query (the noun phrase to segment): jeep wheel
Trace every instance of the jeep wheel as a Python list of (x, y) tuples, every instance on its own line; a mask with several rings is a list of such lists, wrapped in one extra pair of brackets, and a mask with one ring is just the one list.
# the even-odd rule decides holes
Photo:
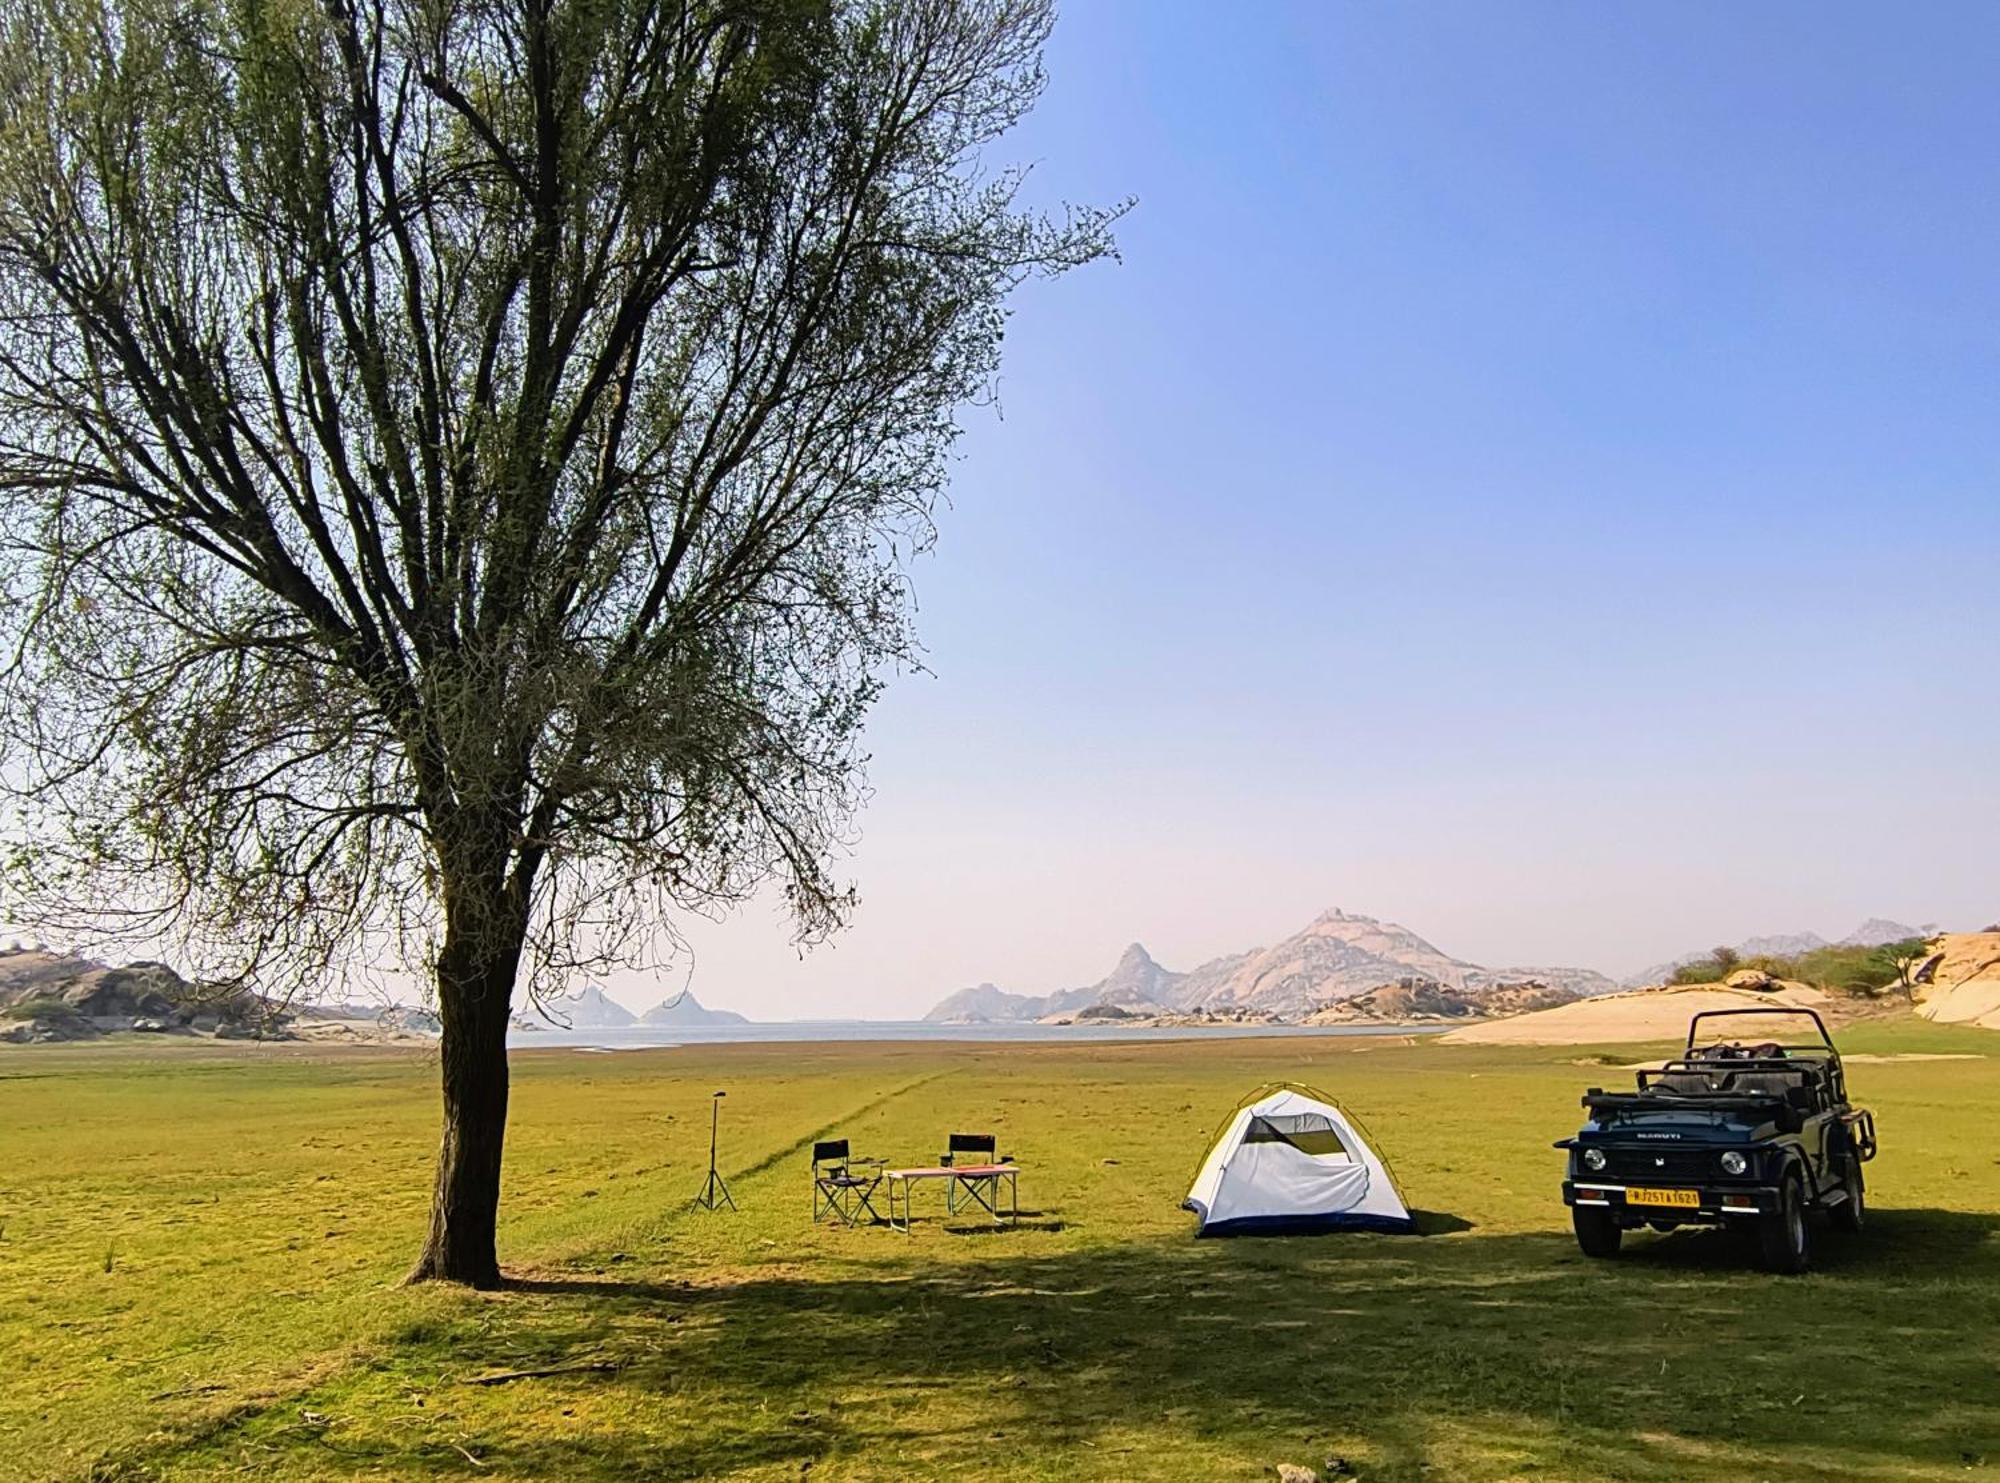
[(1806, 1271), (1810, 1258), (1809, 1238), (1802, 1185), (1796, 1174), (1785, 1177), (1782, 1185), (1778, 1210), (1762, 1217), (1758, 1224), (1763, 1265), (1770, 1271), (1787, 1274), (1797, 1274)]
[(1572, 1206), (1573, 1227), (1579, 1247), (1586, 1256), (1599, 1259), (1615, 1257), (1619, 1251), (1623, 1232), (1607, 1209)]
[(1865, 1224), (1865, 1206), (1863, 1174), (1858, 1160), (1850, 1156), (1843, 1160), (1843, 1174), (1842, 1187), (1845, 1192), (1845, 1199), (1830, 1208), (1830, 1221), (1836, 1229), (1849, 1233), (1859, 1233)]

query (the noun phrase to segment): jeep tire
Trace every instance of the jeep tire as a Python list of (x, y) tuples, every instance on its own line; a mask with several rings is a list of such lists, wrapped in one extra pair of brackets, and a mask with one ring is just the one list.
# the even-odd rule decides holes
[(1768, 1271), (1785, 1274), (1799, 1274), (1807, 1270), (1810, 1262), (1810, 1240), (1802, 1182), (1796, 1173), (1789, 1173), (1781, 1182), (1778, 1209), (1761, 1217), (1758, 1223), (1758, 1234), (1763, 1264)]
[(1859, 1233), (1865, 1224), (1865, 1205), (1863, 1173), (1858, 1159), (1851, 1154), (1842, 1159), (1842, 1185), (1846, 1198), (1830, 1207), (1830, 1221), (1836, 1229), (1848, 1233)]
[(1619, 1251), (1623, 1232), (1607, 1208), (1572, 1206), (1573, 1227), (1579, 1248), (1588, 1257), (1602, 1259), (1614, 1258)]

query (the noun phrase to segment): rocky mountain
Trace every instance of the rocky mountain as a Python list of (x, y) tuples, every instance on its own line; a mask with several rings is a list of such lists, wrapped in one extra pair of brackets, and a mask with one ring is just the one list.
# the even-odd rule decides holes
[(1301, 932), (1272, 947), (1208, 965), (1186, 976), (1174, 991), (1173, 1004), (1181, 1008), (1242, 1006), (1295, 1015), (1403, 978), (1418, 978), (1449, 989), (1477, 989), (1532, 981), (1559, 986), (1581, 995), (1611, 991), (1616, 984), (1595, 970), (1576, 968), (1488, 968), (1448, 955), (1407, 928), (1335, 909), (1323, 914)]
[(596, 985), (586, 985), (575, 994), (546, 999), (541, 1006), (547, 1018), (557, 1024), (579, 1029), (602, 1029), (627, 1027), (637, 1023), (637, 1016), (609, 997)]
[(1076, 1013), (1098, 1004), (1171, 1011), (1248, 1009), (1291, 1016), (1409, 977), (1451, 989), (1482, 988), (1533, 981), (1584, 994), (1613, 990), (1612, 980), (1589, 969), (1491, 969), (1450, 956), (1406, 928), (1337, 909), (1326, 912), (1300, 932), (1273, 946), (1215, 959), (1183, 973), (1162, 968), (1139, 943), (1127, 948), (1110, 974), (1095, 984), (1042, 996), (1011, 994), (989, 983), (951, 995), (925, 1017), (933, 1022), (980, 1023), (1019, 1021)]
[(223, 1036), (275, 1033), (286, 1017), (282, 1007), (244, 991), (192, 985), (166, 964), (149, 960), (116, 966), (70, 954), (16, 947), (0, 950), (0, 1040), (22, 1042), (68, 1040), (121, 1031), (200, 1034)]
[(1128, 1008), (1157, 1006), (1169, 1003), (1174, 989), (1184, 976), (1169, 971), (1158, 964), (1141, 944), (1134, 942), (1126, 948), (1110, 974), (1095, 984), (1053, 994), (1045, 1002), (1043, 1013), (1066, 1012), (1096, 1005), (1111, 1005)]
[(1452, 958), (1401, 926), (1333, 910), (1323, 914), (1301, 931), (1273, 946), (1206, 964), (1183, 977), (1174, 987), (1171, 1002), (1176, 1008), (1250, 1006), (1281, 1012), (1303, 1011), (1403, 976), (1418, 976), (1456, 988), (1476, 965)]
[[(1937, 924), (1917, 927), (1874, 916), (1835, 943), (1812, 931), (1751, 937), (1730, 946), (1741, 957), (1793, 957), (1828, 946), (1873, 946), (1937, 934)], [(1643, 987), (1665, 983), (1681, 967), (1711, 956), (1712, 948), (1687, 952), (1673, 959), (1647, 967), (1622, 979), (1622, 987)]]
[(1007, 992), (988, 982), (950, 994), (925, 1016), (926, 1022), (965, 1024), (1012, 1023), (1073, 1014), (1100, 1004), (1152, 1010), (1171, 1005), (1173, 988), (1185, 977), (1161, 967), (1141, 944), (1134, 942), (1127, 947), (1109, 975), (1093, 984), (1034, 997)]
[(1769, 935), (1749, 938), (1737, 945), (1736, 950), (1743, 956), (1795, 956), (1827, 946), (1827, 941), (1815, 932), (1808, 931), (1802, 933)]
[(1007, 992), (988, 982), (951, 993), (924, 1017), (927, 1022), (962, 1024), (1005, 1023), (1031, 1020), (1043, 1014), (1047, 998), (1029, 996)]
[(732, 1011), (705, 1008), (690, 991), (685, 990), (648, 1010), (638, 1017), (638, 1023), (649, 1026), (676, 1026), (748, 1024), (747, 1017)]
[(1873, 947), (1915, 938), (1930, 938), (1940, 931), (1938, 924), (1933, 923), (1920, 927), (1914, 927), (1888, 919), (1871, 917), (1841, 940), (1838, 945)]

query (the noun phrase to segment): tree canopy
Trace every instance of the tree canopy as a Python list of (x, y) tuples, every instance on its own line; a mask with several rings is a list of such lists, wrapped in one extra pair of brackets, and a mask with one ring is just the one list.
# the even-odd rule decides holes
[[(886, 674), (915, 658), (906, 564), (929, 540), (961, 409), (992, 385), (1010, 293), (1023, 281), (1107, 254), (1112, 210), (1024, 211), (1021, 175), (988, 156), (1039, 95), (1047, 0), (20, 0), (0, 26), (0, 488), (8, 665), (0, 681), (10, 916), (170, 939), (207, 975), (295, 985), (391, 943), (435, 979), (445, 1030), (446, 1138), (438, 1200), (497, 1201), (506, 1012), (517, 983), (643, 951), (683, 907), (735, 899), (776, 878), (808, 937), (837, 925), (852, 899), (833, 862), (863, 785), (860, 725)], [(436, 1214), (423, 1273), (494, 1281), (490, 1210)], [(453, 1138), (476, 1124), (491, 1147), (472, 1160)]]

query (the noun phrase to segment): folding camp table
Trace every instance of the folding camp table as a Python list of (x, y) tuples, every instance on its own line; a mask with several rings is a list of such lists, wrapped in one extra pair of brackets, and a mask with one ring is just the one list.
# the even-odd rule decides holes
[[(1018, 1220), (1017, 1167), (1009, 1162), (992, 1164), (939, 1166), (886, 1170), (884, 1174), (888, 1192), (889, 1214), (888, 1223), (892, 1229), (910, 1233), (911, 1199), (915, 1186), (924, 1180), (947, 1180), (948, 1208), (955, 1213), (961, 1196), (988, 1212), (997, 1224), (1010, 1224)], [(999, 1194), (1004, 1183), (1007, 1194), (1004, 1206)], [(901, 1214), (898, 1218), (899, 1190)]]

